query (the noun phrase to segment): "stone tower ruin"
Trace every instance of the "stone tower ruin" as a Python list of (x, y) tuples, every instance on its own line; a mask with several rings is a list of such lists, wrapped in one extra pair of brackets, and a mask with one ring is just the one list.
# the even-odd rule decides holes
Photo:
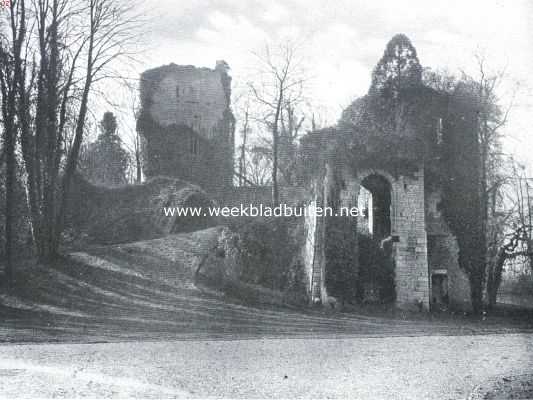
[[(353, 102), (344, 112), (336, 126), (308, 133), (302, 142), (307, 166), (314, 164), (315, 175), (309, 181), (313, 191), (310, 207), (329, 207), (337, 211), (343, 208), (357, 207), (361, 200), (371, 197), (369, 214), (366, 220), (355, 218), (347, 223), (345, 219), (311, 216), (306, 219), (307, 236), (305, 258), (308, 294), (312, 303), (327, 303), (330, 296), (344, 296), (345, 286), (355, 287), (360, 298), (372, 300), (372, 293), (381, 289), (371, 281), (362, 281), (360, 267), (372, 271), (376, 264), (352, 262), (349, 256), (360, 260), (360, 250), (356, 235), (367, 235), (392, 261), (395, 298), (393, 303), (402, 308), (437, 309), (444, 307), (466, 310), (471, 308), (468, 277), (459, 265), (459, 248), (457, 238), (451, 229), (443, 207), (446, 187), (455, 184), (450, 180), (448, 159), (456, 139), (476, 129), (476, 109), (464, 101), (460, 87), (451, 93), (439, 92), (424, 83), (415, 49), (405, 35), (396, 35), (389, 44), (382, 59), (374, 71), (372, 84), (367, 94)], [(351, 254), (345, 257), (337, 251), (328, 250), (328, 234), (342, 229), (347, 234), (357, 232), (353, 241), (343, 245), (343, 251), (351, 250)], [(351, 268), (351, 274), (359, 277), (342, 286), (337, 278), (341, 268)], [(463, 159), (465, 166), (474, 159)]]
[(198, 185), (208, 192), (215, 194), (232, 185), (233, 171), (234, 131), (235, 120), (230, 107), (231, 101), (231, 78), (228, 73), (229, 67), (225, 61), (217, 61), (215, 69), (193, 67), (189, 65), (181, 65), (171, 64), (146, 71), (142, 74), (140, 87), (141, 109), (137, 124), (137, 129), (143, 139), (144, 174), (148, 177), (161, 175), (179, 178)]

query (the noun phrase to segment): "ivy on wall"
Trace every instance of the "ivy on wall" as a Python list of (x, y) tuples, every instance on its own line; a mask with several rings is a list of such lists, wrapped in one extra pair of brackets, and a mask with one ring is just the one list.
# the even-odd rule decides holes
[[(336, 126), (308, 133), (301, 141), (299, 160), (301, 182), (324, 179), (327, 164), (336, 171), (347, 166), (357, 175), (357, 171), (370, 168), (384, 170), (394, 176), (410, 176), (424, 165), (426, 190), (442, 189), (442, 208), (444, 217), (459, 245), (459, 266), (469, 275), (473, 302), (480, 302), (485, 264), (483, 250), (485, 246), (480, 224), (481, 213), (479, 185), (480, 179), (479, 145), (477, 135), (477, 100), (473, 94), (459, 85), (453, 93), (437, 90), (423, 83), (421, 67), (415, 50), (406, 35), (396, 35), (388, 44), (383, 56), (374, 70), (370, 89), (366, 95), (357, 99), (345, 110)], [(331, 191), (337, 194), (342, 188), (342, 181), (333, 179)], [(337, 246), (333, 243), (329, 257), (335, 257)]]

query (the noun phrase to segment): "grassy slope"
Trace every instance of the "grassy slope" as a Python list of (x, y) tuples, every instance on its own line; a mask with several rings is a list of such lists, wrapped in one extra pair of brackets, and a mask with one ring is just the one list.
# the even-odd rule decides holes
[(164, 238), (121, 245), (92, 247), (83, 252), (74, 253), (53, 267), (46, 269), (29, 263), (17, 269), (16, 288), (9, 294), (0, 294), (0, 341), (73, 341), (90, 342), (145, 339), (149, 340), (215, 337), (223, 338), (269, 336), (291, 336), (354, 335), (377, 336), (442, 334), (468, 334), (517, 331), (531, 328), (531, 323), (520, 321), (503, 326), (500, 320), (471, 321), (465, 318), (434, 317), (429, 315), (408, 315), (379, 313), (374, 315), (337, 313), (328, 315), (322, 310), (308, 310), (297, 311), (280, 308), (257, 308), (235, 302), (218, 293), (199, 290), (194, 284), (194, 273), (201, 258), (216, 241), (219, 227), (191, 233), (171, 235)]

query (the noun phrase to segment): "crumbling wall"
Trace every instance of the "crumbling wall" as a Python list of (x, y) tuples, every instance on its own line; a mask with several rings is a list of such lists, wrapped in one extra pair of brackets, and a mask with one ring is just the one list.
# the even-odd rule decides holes
[(177, 179), (162, 177), (153, 178), (142, 184), (126, 185), (121, 187), (111, 188), (93, 185), (77, 175), (71, 191), (67, 216), (68, 228), (76, 236), (82, 236), (92, 242), (105, 244), (120, 243), (149, 239), (173, 233), (203, 229), (217, 224), (216, 218), (207, 217), (198, 217), (171, 215), (166, 215), (163, 207), (188, 207), (192, 206), (205, 207), (214, 205), (212, 199), (199, 187)]
[(448, 296), (448, 304), (451, 310), (471, 311), (470, 286), (467, 274), (460, 268), (458, 259), (459, 247), (456, 238), (450, 230), (441, 211), (440, 205), (442, 198), (441, 191), (435, 189), (428, 192), (426, 196), (426, 206), (425, 204), (428, 237), (432, 237), (432, 239), (435, 243), (430, 247), (431, 253), (428, 258), (430, 275), (439, 270), (446, 270), (448, 286), (447, 290)]
[[(240, 207), (241, 205), (246, 206), (251, 205), (259, 207), (259, 205), (268, 206), (273, 206), (272, 201), (272, 186), (243, 186), (241, 187), (231, 187), (221, 193), (218, 199), (220, 205), (231, 207), (235, 206)], [(285, 204), (288, 206), (294, 207), (305, 204), (309, 200), (311, 195), (309, 189), (305, 187), (291, 186), (282, 186), (278, 188), (279, 192), (279, 198), (280, 204)]]

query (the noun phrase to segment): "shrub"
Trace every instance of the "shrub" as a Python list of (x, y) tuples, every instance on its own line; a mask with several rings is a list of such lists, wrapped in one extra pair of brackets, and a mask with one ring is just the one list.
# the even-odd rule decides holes
[(358, 269), (357, 249), (355, 224), (350, 219), (343, 217), (328, 217), (326, 221), (326, 239), (325, 244), (326, 266), (326, 276), (325, 283), (328, 294), (337, 298), (343, 303), (347, 302), (352, 304), (357, 298), (357, 294), (359, 291), (359, 285), (357, 273)]
[[(15, 182), (14, 193), (15, 200), (14, 209), (13, 234), (13, 240), (14, 256), (28, 256), (31, 252), (32, 248), (31, 243), (30, 223), (26, 197), (23, 185), (22, 175), (22, 171), (19, 165)], [(5, 236), (5, 206), (6, 198), (5, 175), (5, 169), (0, 166), (0, 202), (1, 206), (0, 217), (0, 264), (2, 264), (5, 254), (6, 237)]]
[(358, 234), (359, 258), (359, 282), (363, 289), (360, 295), (360, 300), (373, 302), (378, 301), (384, 303), (393, 302), (395, 298), (394, 269), (394, 265), (392, 257), (383, 250), (378, 242), (372, 238), (362, 234)]
[(514, 294), (519, 295), (533, 295), (533, 274), (524, 272), (519, 275), (516, 280), (508, 283), (507, 286), (510, 288), (509, 291)]
[(292, 291), (300, 293), (305, 293), (303, 264), (300, 259), (300, 241), (303, 236), (299, 222), (296, 218), (272, 218), (268, 219), (258, 218), (232, 220), (230, 228), (239, 235), (239, 253), (238, 257), (241, 268), (240, 280), (244, 282), (263, 286), (270, 289), (282, 291)]

